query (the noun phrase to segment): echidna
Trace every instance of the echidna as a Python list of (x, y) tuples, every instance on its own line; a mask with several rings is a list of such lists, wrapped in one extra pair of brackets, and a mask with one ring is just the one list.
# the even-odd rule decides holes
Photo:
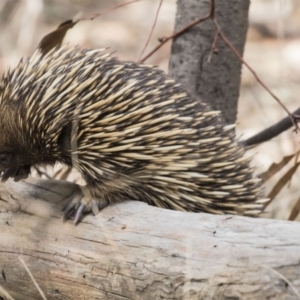
[(65, 217), (75, 210), (75, 224), (83, 213), (91, 211), (95, 214), (106, 205), (128, 199), (144, 201), (155, 206), (177, 210), (197, 212), (201, 211), (218, 214), (241, 214), (254, 216), (260, 214), (265, 200), (262, 195), (261, 180), (254, 176), (241, 144), (235, 137), (235, 126), (224, 124), (219, 114), (190, 94), (181, 86), (157, 68), (130, 62), (122, 62), (100, 50), (86, 50), (62, 47), (51, 50), (48, 54), (44, 55), (38, 50), (26, 61), (22, 60), (14, 70), (9, 70), (3, 75), (0, 86), (0, 169), (4, 181), (9, 177), (25, 177), (29, 174), (31, 165), (51, 165), (60, 162), (78, 169), (86, 182), (86, 188), (72, 196), (64, 211)]

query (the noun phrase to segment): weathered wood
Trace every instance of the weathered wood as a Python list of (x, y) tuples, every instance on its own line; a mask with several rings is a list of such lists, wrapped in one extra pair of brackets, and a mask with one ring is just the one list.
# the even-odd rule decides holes
[(73, 184), (54, 181), (44, 181), (36, 179), (31, 179), (24, 182), (15, 183), (11, 179), (5, 184), (0, 184), (0, 224), (1, 228), (0, 251), (0, 286), (17, 299), (42, 299), (21, 261), (23, 260), (37, 282), (47, 299), (293, 299), (299, 299), (300, 281), (300, 224), (295, 222), (227, 216), (217, 216), (201, 213), (185, 213), (150, 207), (143, 203), (131, 201), (105, 208), (97, 217), (88, 216), (76, 227), (69, 221), (63, 224), (61, 217), (62, 199), (72, 193)]
[[(236, 123), (237, 108), (241, 78), (241, 63), (220, 37), (214, 45), (214, 41), (216, 30), (212, 20), (207, 20), (193, 27), (174, 39), (172, 45), (172, 51), (169, 64), (169, 75), (180, 82), (193, 94), (203, 101), (210, 104), (213, 109), (222, 111), (222, 115), (226, 123), (231, 124)], [(215, 0), (215, 16), (224, 34), (241, 55), (243, 54), (248, 25), (248, 12), (250, 0), (232, 0), (228, 1), (220, 0)], [(209, 12), (210, 6), (210, 0), (177, 0), (177, 9), (174, 33), (177, 32), (192, 22), (204, 16)], [(213, 44), (216, 48), (212, 53)]]

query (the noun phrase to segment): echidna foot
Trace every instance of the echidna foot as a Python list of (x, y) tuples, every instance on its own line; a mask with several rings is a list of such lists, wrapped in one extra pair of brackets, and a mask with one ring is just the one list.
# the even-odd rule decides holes
[(30, 173), (30, 165), (25, 165), (27, 166), (22, 166), (18, 167), (10, 168), (4, 171), (3, 172), (1, 178), (1, 182), (6, 182), (10, 177), (14, 178), (14, 181), (18, 181), (22, 179), (26, 179)]
[(70, 196), (66, 199), (67, 203), (63, 210), (63, 220), (65, 220), (69, 217), (74, 213), (74, 219), (73, 221), (75, 226), (85, 213), (87, 213), (91, 212), (95, 215), (98, 214), (101, 209), (108, 205), (107, 201), (101, 201), (98, 199), (93, 198), (89, 192), (86, 186), (78, 186), (78, 189)]

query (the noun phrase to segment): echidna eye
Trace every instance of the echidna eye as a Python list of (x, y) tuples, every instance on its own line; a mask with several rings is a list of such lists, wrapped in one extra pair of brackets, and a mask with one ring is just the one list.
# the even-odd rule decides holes
[(10, 161), (11, 155), (10, 153), (4, 152), (5, 153), (0, 153), (0, 164), (3, 165), (8, 165)]

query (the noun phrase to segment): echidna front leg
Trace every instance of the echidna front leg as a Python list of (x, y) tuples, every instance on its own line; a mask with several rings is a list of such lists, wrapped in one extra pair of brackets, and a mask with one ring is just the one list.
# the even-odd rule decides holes
[(108, 205), (108, 201), (104, 199), (97, 199), (92, 196), (87, 186), (79, 186), (78, 184), (78, 189), (69, 197), (66, 199), (67, 203), (63, 210), (63, 219), (66, 219), (74, 213), (74, 224), (77, 224), (81, 217), (83, 216), (84, 212), (91, 212), (95, 215), (99, 213), (99, 211)]

